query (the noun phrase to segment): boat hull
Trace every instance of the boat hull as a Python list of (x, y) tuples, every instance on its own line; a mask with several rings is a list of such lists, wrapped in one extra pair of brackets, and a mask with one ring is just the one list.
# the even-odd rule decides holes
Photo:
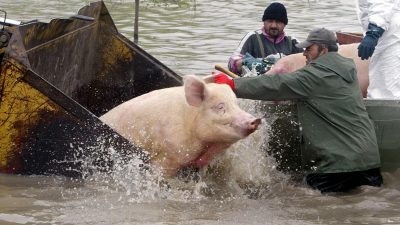
[(363, 37), (364, 36), (360, 33), (356, 33), (342, 32), (336, 32), (337, 40), (340, 45), (345, 44), (360, 43)]
[[(278, 169), (287, 172), (295, 174), (300, 174), (304, 171), (301, 162), (300, 129), (297, 113), (297, 106), (294, 102), (288, 101), (278, 103), (265, 101), (261, 103), (260, 107), (267, 112), (267, 121), (271, 124), (271, 128), (268, 132), (269, 139), (266, 149), (267, 153), (275, 157), (278, 163)], [(365, 104), (370, 117), (374, 123), (381, 160), (381, 170), (390, 172), (395, 171), (400, 168), (400, 100), (384, 100), (364, 99)]]

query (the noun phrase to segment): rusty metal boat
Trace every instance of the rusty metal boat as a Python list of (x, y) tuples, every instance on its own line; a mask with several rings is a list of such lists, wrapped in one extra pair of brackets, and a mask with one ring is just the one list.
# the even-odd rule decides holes
[(69, 176), (81, 176), (83, 167), (88, 166), (88, 161), (82, 159), (91, 159), (90, 164), (106, 169), (113, 163), (109, 156), (109, 149), (116, 149), (124, 154), (133, 154), (146, 161), (147, 156), (141, 151), (100, 121), (98, 117), (115, 106), (129, 99), (155, 89), (180, 85), (181, 77), (141, 48), (119, 33), (104, 3), (100, 1), (81, 8), (77, 15), (67, 19), (54, 19), (47, 23), (35, 21), (18, 24), (4, 19), (0, 37), (1, 42), (0, 57), (1, 62), (0, 71), (0, 172), (20, 174), (53, 174)]

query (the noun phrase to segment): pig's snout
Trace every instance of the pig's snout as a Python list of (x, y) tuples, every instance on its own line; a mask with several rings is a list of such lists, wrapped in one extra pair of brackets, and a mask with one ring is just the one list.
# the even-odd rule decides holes
[(254, 119), (248, 122), (247, 127), (248, 134), (250, 134), (254, 132), (256, 130), (257, 130), (261, 123), (261, 119), (259, 118), (254, 118)]
[(257, 130), (260, 124), (261, 124), (261, 119), (259, 118), (258, 118), (254, 119), (254, 120), (250, 122), (249, 127), (249, 129), (252, 129), (253, 131)]
[(245, 115), (242, 114), (242, 117), (240, 117), (239, 121), (238, 128), (240, 128), (241, 131), (244, 136), (246, 136), (252, 133), (259, 128), (259, 127), (261, 123), (261, 119), (259, 118), (255, 118), (254, 116), (250, 115), (249, 114)]

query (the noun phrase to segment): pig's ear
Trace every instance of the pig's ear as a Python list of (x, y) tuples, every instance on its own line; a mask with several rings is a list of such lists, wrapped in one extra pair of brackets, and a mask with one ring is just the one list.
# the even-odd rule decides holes
[(205, 99), (208, 95), (208, 90), (204, 81), (201, 79), (193, 75), (188, 75), (183, 77), (184, 84), (184, 88), (186, 100), (187, 101), (189, 105), (197, 107), (201, 105), (201, 104)]

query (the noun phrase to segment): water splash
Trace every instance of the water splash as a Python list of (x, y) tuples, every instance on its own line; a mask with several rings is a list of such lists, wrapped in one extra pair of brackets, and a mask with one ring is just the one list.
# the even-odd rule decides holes
[[(104, 137), (98, 137), (96, 146), (88, 147), (79, 151), (107, 153), (108, 154), (92, 154), (85, 158), (80, 159), (84, 165), (83, 177), (85, 177), (85, 186), (98, 192), (105, 194), (105, 198), (110, 198), (110, 203), (115, 201), (128, 204), (135, 203), (153, 202), (163, 200), (184, 201), (199, 201), (206, 198), (216, 198), (228, 200), (234, 198), (263, 198), (269, 195), (272, 187), (279, 183), (285, 185), (289, 177), (277, 171), (274, 159), (268, 156), (265, 150), (269, 139), (268, 132), (271, 123), (264, 120), (261, 127), (257, 131), (246, 138), (237, 142), (219, 157), (212, 161), (210, 165), (198, 172), (193, 172), (190, 176), (174, 178), (165, 178), (160, 169), (154, 166), (145, 164), (142, 160), (134, 157), (127, 157), (119, 153), (118, 149), (108, 146), (109, 141)], [(264, 117), (264, 112), (260, 110), (260, 102), (256, 101), (240, 99), (239, 104), (241, 108), (259, 118)], [(98, 162), (102, 160), (106, 162), (99, 167)]]
[[(155, 202), (162, 200), (169, 199), (180, 201), (192, 201), (197, 199), (201, 199), (200, 191), (202, 184), (194, 181), (190, 182), (184, 181), (177, 179), (167, 179), (163, 174), (161, 169), (146, 163), (134, 155), (126, 155), (113, 147), (108, 145), (109, 141), (107, 136), (101, 136), (97, 138), (96, 146), (88, 146), (83, 149), (79, 147), (75, 157), (82, 165), (82, 173), (84, 189), (88, 189), (97, 194), (103, 195), (104, 200), (104, 204), (112, 204), (116, 202), (123, 204)], [(64, 191), (65, 198), (80, 198), (79, 194), (82, 194), (82, 187), (76, 187)], [(87, 203), (91, 207), (98, 207), (98, 203)], [(93, 154), (84, 154), (81, 152), (88, 152)]]
[[(248, 137), (236, 143), (222, 155), (213, 161), (206, 169), (202, 171), (202, 180), (208, 184), (204, 192), (208, 195), (222, 196), (222, 198), (235, 198), (239, 197), (254, 198), (263, 198), (269, 195), (272, 187), (279, 183), (283, 184), (288, 182), (288, 176), (283, 174), (276, 169), (276, 161), (271, 157), (269, 157), (266, 150), (269, 138), (267, 131), (270, 129), (270, 123), (263, 119), (262, 126), (254, 133)], [(240, 99), (239, 104), (241, 108), (259, 118), (264, 117), (264, 112), (260, 111), (260, 101)]]

